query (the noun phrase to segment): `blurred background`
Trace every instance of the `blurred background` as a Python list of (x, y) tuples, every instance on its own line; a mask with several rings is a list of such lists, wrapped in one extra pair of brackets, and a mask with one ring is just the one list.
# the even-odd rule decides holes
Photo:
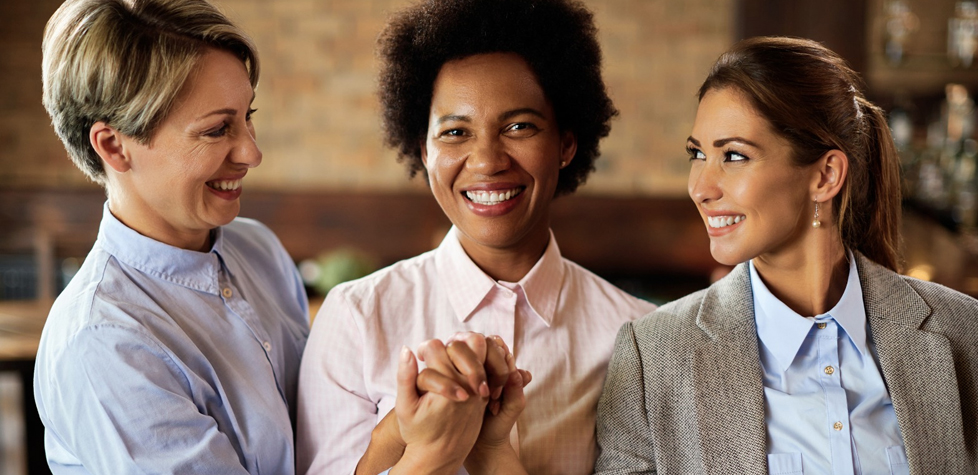
[[(687, 158), (683, 148), (695, 115), (697, 89), (715, 58), (741, 37), (778, 34), (814, 38), (841, 54), (866, 80), (868, 97), (888, 109), (905, 170), (904, 272), (978, 296), (978, 185), (974, 95), (978, 93), (978, 6), (975, 1), (933, 0), (585, 0), (595, 13), (605, 57), (605, 79), (620, 113), (603, 145), (597, 171), (577, 194), (556, 200), (552, 224), (563, 254), (641, 297), (662, 303), (704, 286), (724, 271), (710, 258), (706, 233), (686, 192)], [(411, 181), (392, 151), (383, 147), (375, 78), (379, 66), (374, 51), (376, 38), (390, 14), (411, 3), (407, 0), (215, 0), (257, 43), (263, 64), (254, 121), (265, 160), (246, 179), (241, 215), (262, 220), (278, 234), (307, 279), (314, 307), (331, 285), (436, 247), (449, 226), (420, 177)], [(1, 0), (0, 5), (0, 474), (45, 473), (40, 425), (36, 422), (30, 380), (38, 336), (50, 302), (79, 266), (95, 238), (105, 195), (71, 164), (41, 104), (40, 45), (44, 25), (60, 0)]]

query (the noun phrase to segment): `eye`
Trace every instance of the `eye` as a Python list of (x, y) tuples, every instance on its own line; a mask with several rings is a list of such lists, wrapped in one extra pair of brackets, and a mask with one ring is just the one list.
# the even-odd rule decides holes
[(689, 156), (689, 161), (698, 160), (705, 160), (706, 156), (703, 152), (691, 146), (687, 146), (686, 151)]
[(223, 122), (219, 128), (213, 129), (204, 133), (205, 136), (216, 138), (222, 137), (227, 134), (229, 126), (228, 122)]
[(256, 110), (258, 109), (250, 108), (247, 112), (245, 117), (246, 121), (251, 121), (254, 113), (258, 111)]
[(507, 135), (517, 137), (529, 137), (535, 135), (541, 129), (531, 122), (519, 122), (511, 124), (504, 129), (504, 133)]
[(450, 129), (446, 129), (442, 131), (437, 134), (437, 139), (443, 142), (450, 143), (458, 143), (463, 141), (468, 135), (467, 131), (463, 129), (457, 128), (452, 128)]
[(726, 151), (725, 154), (725, 161), (731, 162), (746, 161), (750, 158), (738, 152), (732, 151)]

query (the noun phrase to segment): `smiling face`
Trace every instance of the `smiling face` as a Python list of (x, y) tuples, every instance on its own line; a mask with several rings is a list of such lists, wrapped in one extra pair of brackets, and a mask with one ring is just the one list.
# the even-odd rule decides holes
[(535, 261), (549, 242), (549, 208), (555, 192), (560, 168), (572, 159), (576, 150), (576, 143), (572, 134), (559, 131), (552, 107), (529, 66), (520, 56), (510, 53), (492, 53), (475, 55), (445, 63), (435, 80), (423, 157), (432, 191), (440, 206), (459, 231), (461, 244), (473, 260), (485, 269), (481, 261), (498, 251), (526, 254)]
[(768, 121), (755, 112), (743, 93), (732, 88), (707, 91), (700, 102), (692, 133), (687, 144), (691, 163), (688, 190), (704, 221), (710, 238), (712, 256), (721, 264), (734, 265), (759, 256), (774, 257), (799, 251), (803, 240), (811, 230), (813, 203), (810, 198), (810, 186), (818, 171), (796, 166), (791, 162), (792, 150), (790, 144), (773, 130)]
[(209, 50), (200, 57), (196, 71), (188, 78), (170, 111), (147, 145), (122, 135), (122, 142), (128, 161), (127, 167), (122, 173), (110, 173), (109, 190), (110, 208), (114, 215), (135, 231), (162, 242), (187, 249), (205, 250), (209, 242), (209, 230), (233, 221), (239, 212), (242, 181), (248, 170), (261, 162), (262, 155), (255, 141), (255, 133), (251, 120), (251, 103), (255, 95), (243, 62), (226, 51)]

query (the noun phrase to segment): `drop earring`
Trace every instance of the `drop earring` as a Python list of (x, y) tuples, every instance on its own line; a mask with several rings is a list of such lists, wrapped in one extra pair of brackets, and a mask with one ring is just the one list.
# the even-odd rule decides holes
[(819, 219), (819, 204), (816, 200), (815, 203), (815, 207), (814, 218), (812, 222), (812, 227), (814, 228), (818, 228), (822, 225)]

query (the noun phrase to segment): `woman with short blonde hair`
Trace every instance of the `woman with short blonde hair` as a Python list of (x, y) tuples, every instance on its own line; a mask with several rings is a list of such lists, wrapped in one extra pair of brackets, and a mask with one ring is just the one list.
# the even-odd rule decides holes
[(87, 176), (104, 187), (108, 196), (96, 242), (81, 268), (55, 302), (46, 321), (35, 368), (35, 398), (44, 427), (47, 458), (53, 473), (294, 473), (293, 424), (299, 361), (308, 332), (307, 299), (293, 263), (272, 232), (256, 221), (237, 218), (244, 176), (262, 160), (251, 118), (260, 67), (252, 40), (205, 0), (67, 0), (50, 19), (43, 40), (44, 104), (72, 160)]

